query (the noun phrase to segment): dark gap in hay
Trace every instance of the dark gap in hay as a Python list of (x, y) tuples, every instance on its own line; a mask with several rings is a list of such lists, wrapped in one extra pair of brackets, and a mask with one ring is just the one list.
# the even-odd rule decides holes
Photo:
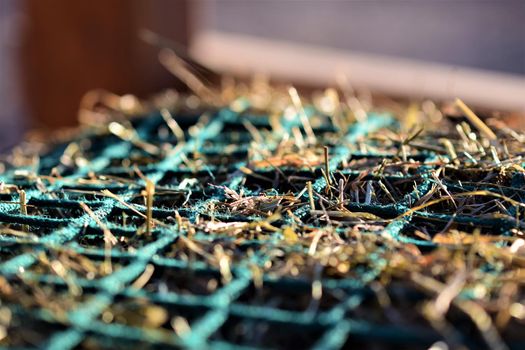
[[(226, 121), (224, 124), (224, 131), (231, 135), (240, 134), (248, 134), (246, 127), (241, 123), (237, 122), (232, 122)], [(254, 120), (253, 119), (251, 120), (246, 120), (246, 121), (251, 123), (252, 125), (263, 128), (265, 127), (269, 129), (270, 125), (266, 122), (262, 123), (258, 123)]]
[(415, 215), (407, 227), (403, 231), (403, 235), (408, 236), (412, 236), (411, 232), (417, 230), (427, 234), (432, 237), (439, 233), (452, 230), (455, 230), (466, 233), (471, 234), (477, 229), (481, 235), (499, 235), (509, 228), (504, 225), (497, 227), (481, 223), (467, 222), (462, 223), (454, 221), (449, 225), (449, 220), (445, 219), (442, 220), (433, 218), (423, 217)]
[[(153, 209), (179, 209), (183, 207), (190, 207), (206, 198), (203, 193), (199, 191), (177, 190), (162, 190), (160, 189), (155, 192), (153, 199)], [(145, 197), (141, 194), (136, 194), (129, 202), (129, 204), (137, 204), (142, 207), (135, 208), (141, 212), (144, 212), (146, 205)], [(111, 221), (118, 219), (119, 211), (122, 209), (115, 208), (110, 217)], [(137, 213), (129, 213), (136, 217)]]
[(7, 328), (7, 336), (0, 341), (0, 346), (5, 346), (18, 348), (23, 347), (38, 347), (45, 343), (51, 336), (67, 329), (67, 326), (59, 323), (48, 322), (32, 318), (31, 316), (27, 315), (20, 316), (15, 314)]
[[(201, 169), (196, 171), (192, 171), (189, 169), (180, 167), (177, 169), (172, 171), (168, 171), (157, 184), (158, 186), (176, 189), (186, 180), (187, 185), (184, 187), (190, 190), (199, 192), (211, 190), (210, 184), (218, 185), (223, 183), (227, 180), (231, 173), (232, 168), (215, 167), (208, 169)], [(162, 192), (162, 189), (158, 190)]]
[(100, 191), (104, 190), (108, 190), (115, 194), (123, 194), (127, 192), (132, 188), (134, 188), (140, 191), (140, 187), (136, 185), (131, 186), (127, 184), (121, 183), (110, 183), (102, 182), (99, 184), (92, 184), (66, 185), (62, 186), (62, 191), (55, 192), (58, 196), (62, 192), (62, 196), (72, 200), (76, 200), (93, 201), (101, 200), (105, 198)]
[(253, 175), (247, 174), (244, 186), (254, 192), (259, 193), (266, 189), (277, 190), (279, 193), (284, 194), (292, 192), (297, 192), (303, 189), (308, 181), (313, 181), (321, 175), (321, 169), (316, 169), (313, 171), (303, 169), (285, 168), (280, 166), (279, 171), (271, 168), (254, 170)]
[[(523, 343), (523, 330), (525, 326), (525, 322), (521, 319), (515, 318), (514, 317), (509, 320), (509, 322), (505, 328), (505, 329), (501, 331), (503, 336), (506, 340), (510, 348), (514, 349), (518, 349)], [(490, 316), (495, 316), (495, 313)]]
[[(141, 176), (135, 171), (134, 167), (115, 167), (111, 168), (107, 168), (100, 172), (99, 177), (100, 180), (112, 179), (124, 183), (124, 184), (131, 181), (135, 182), (141, 180)], [(151, 173), (155, 171), (154, 169), (142, 167), (138, 169), (147, 177)]]
[(211, 147), (215, 148), (218, 147), (227, 147), (233, 144), (240, 146), (242, 146), (247, 143), (251, 142), (253, 139), (252, 135), (244, 130), (240, 132), (228, 133), (226, 132), (219, 135), (217, 137), (214, 141), (205, 141), (203, 145), (204, 148)]
[(216, 333), (212, 335), (211, 339), (226, 341), (238, 345), (247, 345), (256, 347), (287, 348), (296, 348), (300, 349), (312, 347), (320, 338), (325, 330), (322, 326), (301, 326), (290, 323), (283, 324), (279, 323), (272, 323), (262, 320), (248, 319), (232, 315)]
[(318, 312), (327, 311), (343, 301), (348, 296), (342, 289), (329, 289), (323, 288), (322, 292), (322, 296), (320, 300), (313, 299), (312, 294), (312, 289), (311, 285), (303, 289), (295, 287), (291, 288), (285, 284), (281, 284), (278, 282), (266, 282), (259, 288), (252, 283), (237, 300), (238, 303), (279, 309), (283, 310), (303, 312), (309, 310), (314, 310)]
[(16, 196), (12, 193), (0, 193), (0, 201), (3, 202), (13, 202), (18, 199), (18, 196)]
[(154, 346), (149, 342), (144, 340), (144, 341), (131, 340), (123, 338), (111, 338), (106, 336), (100, 335), (92, 334), (85, 337), (83, 341), (78, 345), (77, 349), (94, 350), (118, 350), (141, 349), (161, 349), (166, 347), (160, 346)]
[[(403, 163), (399, 160), (394, 160), (393, 158), (389, 158), (382, 155), (380, 156), (352, 155), (346, 166), (342, 163), (337, 167), (341, 170), (368, 171), (377, 171), (383, 162), (385, 163), (380, 172), (385, 175), (399, 175), (404, 176), (415, 175), (417, 172), (417, 167), (412, 166), (408, 167), (406, 163)], [(425, 157), (423, 156), (412, 156), (408, 158), (417, 161), (424, 161)]]
[[(129, 232), (124, 230), (112, 229), (111, 231), (119, 242), (111, 248), (116, 250), (126, 251), (138, 249), (154, 241), (158, 238), (158, 234), (154, 232), (152, 235), (138, 235), (136, 231)], [(76, 241), (81, 247), (92, 249), (105, 249), (104, 233), (100, 228), (89, 226), (87, 228), (83, 229), (81, 235), (79, 235)]]
[[(242, 150), (240, 151), (228, 151), (219, 148), (219, 149), (211, 151), (204, 153), (194, 153), (190, 154), (187, 158), (191, 161), (196, 161), (203, 162), (209, 168), (217, 167), (217, 168), (226, 170), (231, 168), (231, 166), (237, 163), (246, 161), (247, 157), (247, 152)], [(206, 166), (201, 168), (206, 169)]]
[(223, 286), (220, 273), (211, 271), (203, 271), (187, 269), (180, 269), (156, 266), (153, 275), (144, 287), (144, 290), (154, 293), (175, 293), (183, 295), (211, 295), (218, 289)]
[(511, 186), (512, 179), (512, 175), (505, 175), (505, 173), (500, 172), (493, 169), (481, 169), (478, 167), (474, 167), (470, 168), (466, 167), (455, 168), (451, 167), (446, 167), (444, 173), (444, 180), (449, 181), (456, 182), (457, 184), (458, 181), (470, 183), (480, 183), (478, 182), (489, 183), (504, 186)]
[[(342, 350), (359, 349), (382, 350), (417, 350), (430, 348), (435, 342), (441, 340), (438, 336), (433, 336), (433, 339), (425, 341), (424, 339), (420, 340), (416, 340), (409, 342), (401, 335), (394, 332), (390, 332), (386, 335), (382, 334), (380, 329), (376, 333), (381, 335), (386, 339), (377, 339), (380, 337), (367, 334), (350, 334), (341, 348)], [(406, 331), (411, 331), (407, 329)]]
[(426, 319), (422, 316), (420, 308), (413, 306), (425, 301), (425, 295), (416, 289), (411, 289), (404, 286), (398, 282), (394, 282), (383, 291), (388, 295), (389, 301), (388, 305), (383, 305), (378, 301), (379, 296), (371, 291), (366, 294), (366, 298), (356, 307), (347, 312), (347, 317), (352, 319), (361, 320), (377, 325), (392, 325), (401, 324), (405, 327), (415, 327), (427, 332), (432, 332), (432, 328)]
[(0, 245), (0, 263), (5, 262), (22, 254), (35, 248), (34, 246), (29, 244), (23, 244), (12, 242), (2, 242)]

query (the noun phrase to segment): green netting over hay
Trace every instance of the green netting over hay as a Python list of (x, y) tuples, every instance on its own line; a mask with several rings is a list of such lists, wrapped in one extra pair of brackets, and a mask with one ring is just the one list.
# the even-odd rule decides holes
[[(370, 113), (364, 121), (335, 125), (334, 118), (311, 114), (310, 119), (315, 141), (301, 115), (278, 116), (278, 124), (269, 116), (223, 109), (207, 113), (202, 119), (176, 115), (185, 137), (174, 137), (161, 115), (110, 124), (100, 129), (91, 129), (41, 155), (37, 162), (9, 167), (2, 176), (0, 255), (0, 316), (4, 345), (13, 347), (84, 348), (320, 348), (426, 348), (439, 341), (476, 348), (506, 346), (518, 348), (524, 338), (518, 309), (523, 297), (519, 281), (523, 257), (510, 248), (523, 227), (524, 179), (520, 161), (521, 143), (509, 136), (504, 148), (494, 147), (466, 132), (450, 139), (458, 156), (452, 159), (449, 143), (440, 140), (453, 129), (396, 140), (399, 123), (388, 114)], [(148, 211), (146, 181), (155, 183), (150, 233), (146, 227)], [(20, 189), (25, 190), (27, 213), (21, 214)], [(443, 315), (438, 310), (451, 294)], [(108, 242), (109, 230), (117, 242)]]

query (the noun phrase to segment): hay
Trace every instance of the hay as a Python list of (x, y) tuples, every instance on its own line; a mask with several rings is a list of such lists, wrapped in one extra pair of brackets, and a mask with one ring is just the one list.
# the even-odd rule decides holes
[[(398, 348), (427, 348), (440, 341), (452, 347), (495, 348), (518, 347), (524, 339), (521, 329), (525, 315), (523, 281), (525, 262), (522, 215), (525, 199), (522, 140), (525, 136), (502, 127), (490, 129), (477, 115), (473, 126), (482, 132), (477, 134), (467, 122), (444, 118), (437, 108), (429, 109), (429, 103), (396, 106), (409, 117), (366, 108), (355, 96), (340, 98), (334, 88), (306, 100), (293, 88), (280, 88), (257, 84), (251, 88), (241, 85), (214, 90), (201, 84), (184, 69), (181, 73), (201, 97), (173, 95), (168, 108), (142, 101), (140, 111), (150, 110), (146, 117), (128, 118), (125, 110), (99, 105), (82, 113), (104, 115), (103, 123), (86, 125), (76, 137), (49, 147), (38, 154), (20, 149), (8, 158), (2, 179), (0, 249), (0, 335), (4, 346), (46, 346), (50, 348), (161, 347), (313, 347), (322, 349), (357, 347)], [(177, 69), (166, 50), (161, 58), (172, 70)]]

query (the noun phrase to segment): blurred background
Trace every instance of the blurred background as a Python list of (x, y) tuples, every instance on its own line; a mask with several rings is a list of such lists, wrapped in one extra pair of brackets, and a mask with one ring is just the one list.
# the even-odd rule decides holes
[(333, 84), (338, 73), (342, 73), (356, 86), (409, 97), (447, 99), (458, 95), (469, 102), (491, 108), (525, 111), (525, 0), (465, 0), (461, 1), (405, 0), (345, 1), (315, 0), (215, 0), (92, 0), (88, 1), (48, 0), (0, 0), (0, 149), (5, 150), (17, 143), (29, 127), (47, 130), (76, 125), (80, 98), (90, 89), (103, 88), (118, 94), (132, 93), (144, 98), (167, 87), (183, 90), (184, 86), (157, 62), (157, 49), (142, 41), (138, 34), (141, 29), (148, 29), (171, 40), (190, 52), (199, 61), (219, 71), (244, 76), (260, 71), (276, 79), (318, 86)]

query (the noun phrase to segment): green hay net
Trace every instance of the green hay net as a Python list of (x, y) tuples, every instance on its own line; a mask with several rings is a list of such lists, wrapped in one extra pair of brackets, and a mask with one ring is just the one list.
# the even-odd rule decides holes
[(12, 347), (46, 347), (51, 349), (94, 348), (306, 348), (327, 349), (350, 348), (424, 348), (445, 343), (450, 346), (518, 348), (523, 336), (520, 309), (522, 294), (518, 279), (523, 258), (517, 252), (525, 196), (518, 133), (498, 128), (498, 145), (478, 136), (467, 124), (447, 125), (438, 132), (403, 132), (403, 126), (389, 114), (370, 112), (364, 120), (342, 120), (309, 107), (299, 113), (287, 111), (278, 115), (228, 108), (207, 111), (199, 118), (182, 112), (174, 114), (179, 126), (160, 112), (139, 119), (123, 119), (86, 129), (76, 137), (47, 149), (37, 160), (22, 152), (10, 159), (2, 176), (0, 255), (0, 320), (3, 346)]

